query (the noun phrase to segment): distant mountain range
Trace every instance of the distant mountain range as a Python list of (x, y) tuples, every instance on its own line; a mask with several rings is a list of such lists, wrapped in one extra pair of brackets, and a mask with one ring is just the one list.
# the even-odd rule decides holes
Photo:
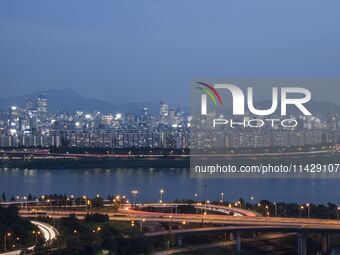
[[(48, 100), (48, 106), (49, 112), (65, 111), (74, 112), (77, 110), (87, 112), (99, 111), (103, 113), (113, 113), (117, 112), (130, 113), (138, 113), (146, 106), (151, 114), (159, 114), (159, 104), (155, 103), (112, 103), (101, 100), (84, 97), (73, 90), (69, 89), (50, 89), (52, 90), (41, 91), (21, 96), (2, 98), (0, 98), (0, 110), (7, 111), (9, 107), (14, 105), (19, 106), (23, 106), (26, 98), (32, 98), (34, 101), (40, 94), (45, 94)], [(312, 114), (323, 114), (329, 116), (340, 116), (340, 106), (336, 104), (332, 103), (311, 101), (306, 105)], [(267, 109), (272, 103), (268, 101), (261, 101), (256, 103), (255, 102), (255, 107), (261, 109)], [(287, 111), (294, 115), (299, 113), (297, 108), (292, 107), (291, 111)], [(181, 109), (188, 113), (190, 109), (187, 107), (181, 107)]]
[(74, 112), (78, 110), (81, 111), (88, 112), (99, 111), (105, 113), (123, 112), (126, 113), (135, 113), (140, 112), (142, 108), (147, 107), (151, 113), (159, 112), (159, 108), (158, 104), (138, 103), (111, 103), (101, 100), (89, 98), (84, 97), (79, 94), (73, 90), (69, 89), (50, 89), (52, 90), (41, 91), (21, 96), (2, 98), (0, 98), (0, 110), (6, 111), (10, 106), (14, 105), (19, 106), (23, 106), (26, 98), (32, 98), (34, 101), (39, 95), (44, 94), (46, 95), (48, 102), (48, 106), (49, 112), (65, 111)]

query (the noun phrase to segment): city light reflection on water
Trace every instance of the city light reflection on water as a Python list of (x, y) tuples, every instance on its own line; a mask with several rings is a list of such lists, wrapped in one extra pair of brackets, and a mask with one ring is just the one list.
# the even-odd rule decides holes
[(258, 201), (262, 199), (267, 199), (273, 201), (295, 202), (304, 203), (308, 202), (315, 203), (324, 203), (328, 202), (339, 203), (340, 199), (338, 196), (338, 181), (335, 179), (261, 179), (191, 179), (189, 169), (185, 168), (169, 168), (165, 169), (145, 168), (121, 168), (103, 169), (97, 168), (95, 169), (57, 169), (53, 170), (41, 169), (26, 170), (14, 169), (0, 169), (0, 192), (4, 191), (7, 196), (25, 195), (29, 194), (36, 195), (55, 193), (62, 193), (78, 195), (86, 194), (92, 196), (98, 193), (104, 196), (111, 194), (123, 194), (130, 195), (133, 189), (139, 189), (137, 200), (142, 201), (159, 201), (159, 188), (164, 188), (164, 199), (169, 200), (185, 198), (194, 198), (194, 194), (198, 193), (198, 199), (220, 200), (219, 194), (223, 191), (225, 199), (232, 201), (242, 197), (248, 201), (252, 195)]

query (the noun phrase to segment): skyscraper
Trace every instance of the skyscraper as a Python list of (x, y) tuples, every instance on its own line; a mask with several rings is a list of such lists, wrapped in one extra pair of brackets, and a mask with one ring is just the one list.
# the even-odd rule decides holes
[(48, 107), (48, 102), (45, 94), (40, 94), (42, 95), (39, 95), (36, 102), (37, 112), (37, 120), (39, 124), (44, 123), (47, 117)]
[(160, 118), (163, 119), (168, 117), (169, 112), (169, 108), (168, 104), (167, 104), (162, 101), (160, 103)]
[(27, 113), (28, 112), (32, 110), (33, 110), (34, 107), (33, 104), (32, 98), (28, 97), (26, 99), (25, 97), (24, 109)]
[(9, 108), (10, 118), (11, 124), (9, 125), (14, 128), (18, 128), (19, 126), (19, 122), (20, 110), (17, 106), (13, 106)]
[(167, 104), (162, 101), (160, 103), (160, 123), (165, 124), (167, 124), (169, 119), (169, 108), (168, 104)]

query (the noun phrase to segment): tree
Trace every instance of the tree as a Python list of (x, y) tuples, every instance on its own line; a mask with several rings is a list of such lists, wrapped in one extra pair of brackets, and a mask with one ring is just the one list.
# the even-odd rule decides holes
[(118, 254), (125, 255), (145, 254), (149, 253), (151, 249), (150, 244), (143, 236), (139, 236), (137, 237), (129, 237), (131, 238), (120, 237), (117, 244), (118, 248)]
[(47, 254), (47, 249), (45, 245), (45, 240), (42, 238), (40, 238), (36, 244), (34, 248), (34, 254), (37, 255), (43, 255)]
[(6, 202), (6, 196), (4, 191), (2, 194), (2, 202)]
[(33, 200), (33, 197), (30, 193), (27, 198), (28, 202), (29, 201)]

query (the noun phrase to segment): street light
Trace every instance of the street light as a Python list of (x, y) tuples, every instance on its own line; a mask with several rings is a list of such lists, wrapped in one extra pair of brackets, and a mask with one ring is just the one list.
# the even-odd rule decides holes
[(224, 193), (222, 191), (221, 196), (221, 202), (222, 200), (221, 205), (223, 206), (224, 197)]
[(277, 216), (277, 206), (276, 202), (272, 203), (274, 204), (275, 216), (276, 218)]
[(135, 207), (136, 205), (136, 195), (138, 194), (138, 190), (132, 190), (133, 198), (133, 203)]
[(22, 238), (18, 237), (16, 239), (18, 243), (19, 241), (19, 247), (21, 251), (22, 244), (21, 239)]
[(163, 203), (163, 195), (164, 191), (162, 188), (160, 191), (160, 203)]
[(171, 233), (172, 230), (171, 225), (172, 215), (170, 215), (169, 218), (169, 230)]
[(302, 204), (300, 207), (301, 212), (300, 210), (300, 219), (302, 216), (302, 214), (304, 207)]
[(337, 207), (337, 220), (339, 220), (339, 215), (340, 207)]
[[(90, 215), (92, 212), (92, 205), (91, 200), (87, 200), (87, 205), (89, 206), (90, 210)], [(87, 206), (86, 205), (86, 207), (87, 207)]]
[(310, 204), (308, 203), (305, 205), (307, 206), (307, 210), (308, 218), (310, 218)]
[(32, 234), (35, 235), (35, 241), (37, 244), (38, 235), (40, 235), (40, 231), (32, 231)]
[(69, 202), (70, 198), (68, 197), (66, 198), (65, 207), (65, 211), (67, 211), (68, 200)]
[(256, 211), (260, 212), (261, 204), (259, 203), (257, 203), (257, 207), (255, 211)]
[(27, 197), (25, 195), (23, 198), (25, 201), (26, 211), (28, 206), (27, 201)]
[(251, 203), (254, 211), (255, 207), (254, 200), (255, 199), (252, 195), (251, 198)]
[(84, 194), (82, 198), (84, 199), (85, 207), (86, 213), (87, 211), (87, 198)]
[(99, 225), (94, 231), (93, 229), (93, 233), (95, 233), (97, 237), (98, 240), (99, 238), (99, 232), (101, 231), (101, 227)]
[(11, 235), (11, 233), (7, 232), (9, 233), (5, 233), (4, 238), (4, 250), (6, 253), (7, 247), (7, 236), (9, 238)]
[(45, 200), (48, 202), (46, 203), (50, 205), (50, 209), (52, 212), (52, 201), (49, 199)]
[(202, 216), (202, 228), (204, 224), (204, 218), (207, 214), (207, 212), (205, 211)]
[(78, 230), (77, 232), (76, 228), (74, 231), (73, 229), (73, 234), (75, 235), (78, 240), (79, 240)]
[(41, 204), (43, 205), (45, 197), (43, 194), (41, 197)]
[(143, 224), (145, 221), (144, 217), (140, 222), (140, 231), (142, 234), (143, 230)]

